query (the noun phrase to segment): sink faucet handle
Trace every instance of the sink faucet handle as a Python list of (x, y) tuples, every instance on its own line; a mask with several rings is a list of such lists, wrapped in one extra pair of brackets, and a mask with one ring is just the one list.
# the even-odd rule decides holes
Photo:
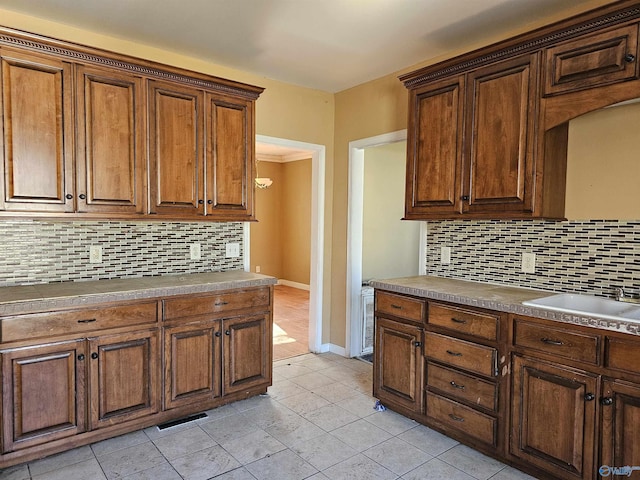
[(623, 298), (625, 297), (625, 293), (623, 287), (616, 287), (615, 290), (616, 298), (619, 299)]

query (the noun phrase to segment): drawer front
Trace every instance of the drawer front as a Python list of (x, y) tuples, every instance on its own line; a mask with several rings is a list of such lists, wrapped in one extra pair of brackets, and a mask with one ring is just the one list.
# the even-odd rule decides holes
[(429, 362), (427, 366), (427, 383), (428, 387), (436, 389), (458, 399), (495, 411), (497, 410), (498, 400), (496, 384), (447, 368)]
[(605, 347), (605, 367), (609, 368), (633, 373), (640, 374), (640, 338), (636, 338), (624, 339), (607, 337)]
[(448, 329), (486, 339), (493, 340), (497, 340), (498, 335), (499, 319), (498, 315), (493, 315), (442, 305), (435, 303), (429, 303), (428, 320), (429, 324), (443, 327)]
[(22, 315), (3, 318), (0, 322), (0, 337), (1, 342), (17, 341), (40, 337), (91, 332), (103, 329), (123, 327), (157, 322), (157, 302), (148, 302), (137, 304), (109, 307), (98, 309), (87, 309)]
[(596, 334), (592, 335), (530, 323), (516, 318), (514, 325), (514, 345), (548, 353), (575, 360), (598, 365), (598, 356), (600, 336)]
[(375, 291), (375, 307), (377, 312), (386, 314), (406, 319), (415, 322), (423, 322), (426, 316), (426, 303), (425, 301), (387, 292)]
[(220, 313), (240, 309), (264, 307), (267, 310), (270, 306), (270, 291), (268, 287), (248, 290), (227, 291), (205, 296), (192, 296), (168, 299), (163, 301), (164, 307), (163, 320), (170, 320), (178, 318)]
[(427, 357), (440, 362), (465, 369), (469, 371), (481, 374), (487, 376), (497, 376), (497, 349), (477, 344), (430, 332), (425, 333), (425, 334), (425, 341), (424, 352)]
[(427, 392), (427, 416), (455, 429), (460, 430), (465, 434), (485, 443), (496, 446), (497, 420), (490, 416), (476, 411), (468, 407), (429, 392)]

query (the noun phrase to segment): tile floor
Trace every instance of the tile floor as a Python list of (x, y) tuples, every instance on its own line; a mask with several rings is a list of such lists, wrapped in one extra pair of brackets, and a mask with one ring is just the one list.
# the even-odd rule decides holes
[(307, 479), (360, 480), (393, 479), (416, 480), (525, 480), (531, 477), (462, 445), (451, 439), (391, 411), (376, 412), (371, 392), (372, 367), (368, 363), (331, 354), (307, 354), (274, 363), (274, 384), (265, 395), (230, 404), (207, 412), (207, 418), (161, 431), (153, 427), (0, 471), (0, 480), (92, 480), (109, 479), (144, 480), (206, 480), (292, 480)]

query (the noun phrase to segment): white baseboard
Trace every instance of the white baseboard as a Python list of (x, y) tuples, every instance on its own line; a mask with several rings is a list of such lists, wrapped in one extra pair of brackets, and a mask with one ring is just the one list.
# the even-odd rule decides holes
[(327, 344), (322, 344), (320, 348), (320, 352), (318, 353), (325, 353), (330, 352), (341, 356), (346, 357), (346, 349), (343, 347), (338, 346), (333, 344)]
[(310, 291), (310, 285), (300, 283), (287, 280), (279, 279), (278, 280), (277, 284), (308, 291)]

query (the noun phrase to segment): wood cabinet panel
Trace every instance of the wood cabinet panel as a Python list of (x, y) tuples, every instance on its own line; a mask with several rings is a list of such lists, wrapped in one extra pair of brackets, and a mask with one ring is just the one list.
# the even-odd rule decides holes
[(145, 145), (146, 136), (142, 78), (101, 68), (79, 65), (77, 69), (77, 114), (78, 120), (77, 145), (77, 176), (78, 212), (146, 213), (145, 193), (146, 158)]
[(640, 374), (640, 349), (637, 339), (633, 337), (629, 338), (624, 338), (607, 336), (605, 340), (605, 367), (623, 372), (629, 372), (635, 374)]
[(2, 172), (2, 195), (0, 199), (0, 210), (22, 211), (70, 212), (74, 210), (73, 193), (73, 147), (72, 64), (43, 55), (29, 54), (5, 48), (0, 50), (2, 66)]
[(468, 371), (491, 377), (497, 376), (497, 349), (465, 341), (455, 338), (430, 332), (425, 332), (425, 355), (429, 358), (443, 363), (462, 368)]
[(467, 402), (474, 406), (496, 411), (498, 407), (498, 385), (458, 371), (438, 365), (432, 362), (427, 362), (427, 384), (428, 388), (437, 390), (457, 399)]
[(426, 319), (427, 305), (425, 301), (397, 294), (387, 292), (375, 291), (375, 308), (377, 312), (388, 315), (401, 318), (416, 323), (423, 323)]
[(427, 214), (456, 214), (461, 212), (461, 166), (464, 108), (464, 75), (449, 80), (410, 91), (409, 125), (407, 147), (407, 164), (405, 210), (405, 218), (409, 219)]
[(164, 300), (164, 320), (172, 320), (183, 317), (191, 317), (201, 315), (207, 315), (230, 312), (237, 309), (260, 308), (266, 309), (270, 308), (271, 297), (269, 288), (267, 287), (253, 289), (229, 291), (210, 295), (198, 296), (186, 296)]
[(95, 429), (153, 414), (159, 411), (159, 374), (160, 359), (158, 347), (158, 330), (103, 336), (89, 341), (90, 359), (90, 384), (92, 388), (90, 394), (90, 428)]
[(3, 418), (2, 426), (3, 452), (6, 453), (77, 435), (85, 430), (85, 407), (86, 403), (85, 376), (86, 349), (84, 341), (76, 340), (47, 345), (2, 351)]
[(249, 316), (223, 320), (223, 356), (224, 360), (223, 395), (244, 391), (262, 385), (267, 386), (271, 384), (272, 334), (271, 319), (266, 315), (253, 315)]
[(467, 116), (468, 141), (464, 153), (464, 168), (463, 179), (469, 179), (463, 190), (463, 195), (469, 199), (463, 206), (464, 212), (475, 213), (495, 211), (504, 212), (533, 212), (533, 168), (534, 128), (537, 111), (537, 88), (538, 54), (531, 54), (475, 70), (468, 74), (469, 101), (468, 110), (473, 113)]
[(514, 355), (513, 364), (513, 400), (511, 426), (511, 440), (510, 453), (560, 478), (592, 479), (594, 474), (596, 410), (596, 397), (598, 390), (597, 376), (560, 365)]
[(195, 216), (204, 215), (204, 93), (199, 90), (156, 81), (149, 81), (149, 138), (151, 213), (185, 216)]
[(429, 307), (428, 323), (437, 326), (449, 329), (456, 332), (490, 340), (497, 340), (500, 322), (500, 315), (492, 314), (484, 314), (477, 311), (467, 310), (463, 308), (453, 307), (436, 303), (430, 302)]
[(375, 397), (391, 405), (396, 404), (417, 413), (423, 413), (423, 388), (422, 329), (416, 326), (408, 325), (382, 318), (376, 317), (375, 329), (373, 391)]
[[(640, 386), (627, 383), (607, 380), (603, 384), (603, 394), (600, 400), (602, 405), (601, 458), (600, 465), (610, 467), (640, 466), (640, 442), (638, 442), (638, 427), (640, 423)], [(610, 476), (601, 470), (601, 474), (603, 478)]]

